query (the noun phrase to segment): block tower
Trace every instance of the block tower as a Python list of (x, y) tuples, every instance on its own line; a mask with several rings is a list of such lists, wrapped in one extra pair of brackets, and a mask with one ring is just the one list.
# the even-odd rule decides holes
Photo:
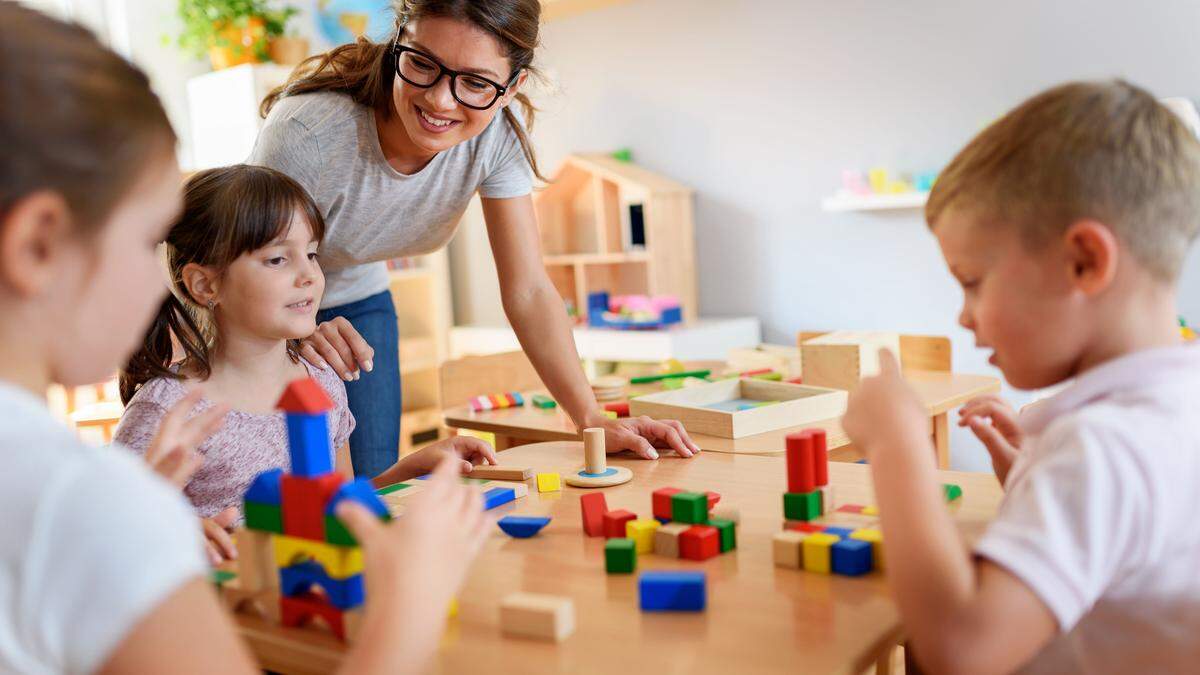
[(789, 434), (786, 438), (787, 491), (783, 497), (785, 519), (789, 521), (811, 521), (833, 508), (832, 499), (827, 499), (828, 485), (828, 457), (826, 435), (824, 429), (808, 429), (797, 433)]
[(386, 521), (391, 517), (368, 480), (360, 479), (349, 482), (333, 470), (327, 416), (332, 403), (322, 388), (313, 378), (292, 381), (276, 405), (285, 415), (291, 461), (291, 474), (275, 469), (256, 476), (245, 495), (246, 530), (239, 535), (238, 575), (241, 592), (262, 594), (264, 604), (278, 597), (278, 620), (285, 626), (298, 626), (314, 617), (321, 617), (340, 639), (353, 635), (364, 603), (363, 557), (356, 541), (334, 514), (338, 503), (347, 499), (360, 503)]

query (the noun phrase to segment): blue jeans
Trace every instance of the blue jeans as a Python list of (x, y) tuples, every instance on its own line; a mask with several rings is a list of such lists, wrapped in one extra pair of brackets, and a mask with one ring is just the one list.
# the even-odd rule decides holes
[(328, 321), (338, 316), (345, 317), (374, 350), (372, 373), (362, 370), (360, 380), (345, 383), (350, 410), (357, 422), (349, 440), (353, 469), (357, 477), (372, 478), (394, 464), (398, 459), (400, 435), (401, 389), (398, 352), (399, 339), (397, 318), (390, 291), (385, 291), (362, 300), (321, 310), (317, 314), (318, 323)]

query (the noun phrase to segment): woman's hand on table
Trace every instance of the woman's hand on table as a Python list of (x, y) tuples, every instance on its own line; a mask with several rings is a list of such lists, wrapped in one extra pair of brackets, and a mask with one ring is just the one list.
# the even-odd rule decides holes
[(361, 376), (360, 369), (372, 372), (374, 350), (348, 320), (343, 317), (336, 318), (319, 324), (315, 332), (301, 342), (300, 356), (316, 366), (329, 366), (345, 381), (357, 380)]
[(606, 451), (611, 454), (629, 449), (644, 459), (656, 459), (660, 456), (657, 449), (669, 449), (682, 457), (689, 458), (700, 452), (700, 448), (692, 440), (681, 423), (675, 420), (654, 420), (645, 416), (613, 419), (605, 417), (593, 418), (584, 426), (588, 428), (597, 427), (605, 429)]

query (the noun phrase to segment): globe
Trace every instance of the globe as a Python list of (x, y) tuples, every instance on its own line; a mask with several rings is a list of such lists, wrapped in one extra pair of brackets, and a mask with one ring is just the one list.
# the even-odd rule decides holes
[(382, 41), (390, 38), (394, 23), (394, 14), (390, 0), (316, 0), (316, 22), (319, 33), (332, 44), (337, 45), (354, 41), (360, 36), (365, 36), (374, 41)]

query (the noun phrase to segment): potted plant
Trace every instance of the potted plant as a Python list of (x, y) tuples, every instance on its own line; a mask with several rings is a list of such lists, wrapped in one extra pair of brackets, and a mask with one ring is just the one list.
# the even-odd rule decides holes
[(200, 58), (207, 54), (215, 70), (245, 63), (269, 61), (270, 41), (283, 35), (287, 21), (298, 11), (289, 5), (279, 9), (271, 9), (266, 0), (178, 0), (178, 12), (183, 24), (183, 30), (177, 39), (180, 48)]

